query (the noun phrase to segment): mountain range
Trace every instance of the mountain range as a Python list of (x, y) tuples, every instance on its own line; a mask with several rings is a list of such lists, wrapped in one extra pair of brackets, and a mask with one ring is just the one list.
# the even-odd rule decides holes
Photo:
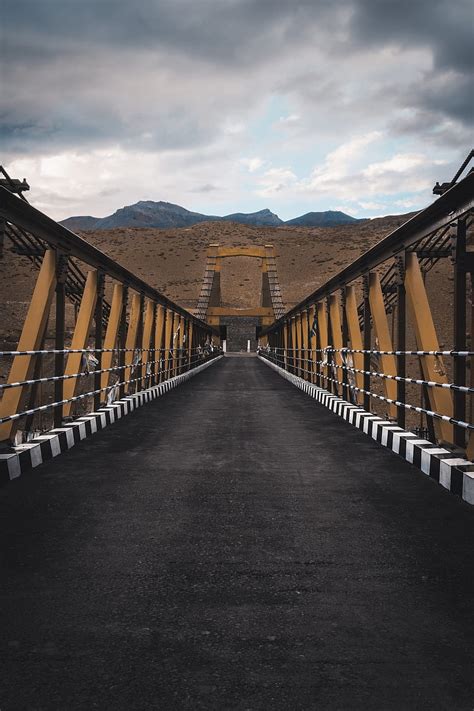
[(276, 214), (267, 209), (252, 213), (235, 213), (223, 216), (207, 215), (190, 211), (178, 205), (166, 202), (140, 201), (132, 205), (121, 208), (111, 215), (101, 218), (90, 216), (76, 216), (65, 219), (60, 223), (72, 231), (85, 230), (102, 230), (129, 227), (152, 228), (162, 228), (185, 227), (207, 221), (219, 221), (232, 222), (256, 226), (270, 226), (293, 225), (317, 227), (324, 227), (354, 223), (362, 221), (340, 211), (310, 212), (286, 222), (282, 221)]

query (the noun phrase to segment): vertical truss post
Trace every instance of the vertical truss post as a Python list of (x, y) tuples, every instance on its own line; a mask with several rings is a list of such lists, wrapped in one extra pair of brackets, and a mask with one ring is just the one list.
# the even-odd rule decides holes
[[(86, 348), (88, 341), (96, 304), (98, 276), (97, 270), (92, 270), (88, 272), (79, 310), (70, 349), (79, 350)], [(82, 357), (83, 353), (69, 353), (68, 356), (65, 370), (65, 374), (72, 375), (81, 372)], [(65, 400), (74, 397), (77, 385), (77, 377), (75, 377), (64, 381), (64, 392)], [(69, 416), (71, 412), (72, 401), (64, 404), (64, 416)]]
[[(17, 349), (21, 351), (39, 349), (45, 335), (51, 303), (54, 295), (56, 283), (56, 256), (54, 250), (49, 250), (45, 253), (22, 330)], [(0, 417), (6, 417), (20, 412), (26, 399), (27, 386), (22, 386), (5, 390), (0, 401)], [(11, 383), (30, 379), (34, 370), (35, 356), (16, 356), (11, 366), (7, 382)], [(19, 423), (15, 420), (0, 424), (0, 441), (13, 440)]]
[(343, 362), (341, 350), (343, 346), (342, 328), (338, 294), (331, 294), (329, 298), (329, 304), (330, 320), (332, 336), (332, 346), (335, 351), (333, 355), (336, 366), (336, 378), (342, 390), (344, 383), (344, 372), (342, 369)]
[[(406, 257), (405, 286), (418, 348), (424, 351), (439, 351), (439, 344), (424, 282), (417, 256), (414, 252), (407, 252)], [(453, 402), (450, 390), (437, 387), (430, 387), (428, 393), (432, 410), (449, 417), (453, 417)], [(438, 356), (420, 356), (424, 379), (428, 381), (436, 381), (443, 384), (448, 382), (442, 358)], [(453, 427), (450, 423), (434, 419), (435, 432), (438, 438), (448, 442), (453, 442)]]
[[(474, 272), (471, 271), (470, 275), (471, 287), (471, 292), (470, 299), (471, 297), (470, 309), (471, 313), (470, 334), (470, 350), (474, 352)], [(474, 459), (474, 431), (470, 430), (466, 452), (469, 459)], [(469, 399), (469, 422), (474, 424), (474, 397), (472, 394)], [(470, 361), (470, 387), (474, 389), (474, 356), (471, 356)]]
[(166, 309), (165, 335), (164, 348), (165, 365), (164, 372), (165, 370), (165, 375), (164, 379), (167, 380), (170, 376), (170, 366), (171, 354), (170, 352), (173, 334), (173, 313), (170, 309)]
[[(364, 350), (360, 326), (357, 303), (355, 287), (351, 285), (345, 287), (345, 314), (351, 349), (356, 350)], [(358, 370), (364, 370), (364, 355), (360, 353), (353, 353), (351, 358), (348, 357), (348, 361), (353, 363), (353, 367)], [(353, 379), (359, 389), (364, 389), (364, 375), (361, 373), (356, 373)], [(362, 394), (355, 391), (353, 394), (352, 399), (355, 403), (363, 401)], [(351, 379), (349, 373), (347, 378)]]
[(125, 345), (126, 350), (125, 355), (125, 365), (127, 366), (124, 371), (125, 390), (126, 394), (131, 392), (130, 384), (128, 382), (132, 376), (132, 366), (136, 355), (135, 350), (137, 346), (137, 340), (141, 315), (141, 306), (142, 302), (141, 295), (135, 292), (132, 296), (128, 327)]
[[(126, 351), (125, 353), (127, 334), (127, 315), (128, 293), (128, 287), (123, 286), (123, 292), (122, 305), (120, 319), (119, 349), (118, 356), (118, 364), (121, 369), (119, 372), (119, 382), (125, 382), (125, 368), (124, 370)], [(121, 399), (124, 397), (126, 390), (125, 391), (126, 385), (124, 384), (119, 386), (119, 395)]]
[(308, 317), (308, 309), (305, 308), (302, 312), (301, 319), (301, 328), (302, 350), (302, 357), (303, 379), (310, 381), (311, 379), (311, 373), (309, 355), (309, 350), (308, 346), (309, 342)]
[[(142, 375), (144, 379), (145, 387), (147, 387), (148, 380), (147, 369), (147, 365), (150, 358), (150, 353), (154, 314), (154, 302), (150, 299), (145, 299), (145, 315), (142, 336), (142, 356), (143, 370)], [(142, 380), (139, 385), (143, 386)]]
[[(402, 351), (406, 351), (406, 295), (404, 282), (405, 274), (405, 264), (404, 257), (397, 257), (397, 263), (398, 275), (396, 312), (397, 318), (397, 350)], [(399, 355), (397, 358), (397, 374), (402, 378), (406, 377), (406, 355)], [(397, 400), (402, 403), (406, 403), (406, 384), (404, 380), (397, 381)], [(406, 421), (406, 409), (400, 405), (397, 409), (397, 424), (403, 429), (405, 429)]]
[(291, 345), (290, 349), (291, 353), (291, 372), (296, 373), (296, 321), (295, 316), (291, 316)]
[[(342, 313), (342, 339), (343, 347), (347, 348), (349, 345), (348, 326), (346, 304), (346, 293), (344, 287), (341, 291)], [(349, 387), (349, 379), (350, 375), (348, 369), (347, 371), (348, 360), (346, 351), (345, 358), (342, 358), (344, 367), (343, 374), (343, 397), (346, 401), (351, 399), (352, 390)]]
[[(322, 352), (320, 354), (320, 360), (327, 363), (328, 357), (327, 349), (329, 344), (328, 335), (328, 321), (327, 314), (326, 303), (325, 300), (317, 302), (317, 314), (319, 338), (320, 348)], [(327, 364), (324, 366), (320, 366), (320, 378), (322, 378), (321, 386), (330, 391), (330, 383), (328, 379), (329, 369)]]
[(315, 317), (315, 306), (314, 304), (309, 307), (307, 314), (307, 331), (308, 353), (308, 368), (309, 372), (308, 376), (308, 380), (313, 383), (315, 382), (315, 375), (316, 371), (315, 362), (317, 358), (317, 354), (316, 350), (317, 348), (316, 335), (313, 331), (313, 325)]
[[(379, 276), (377, 272), (373, 271), (369, 273), (369, 296), (371, 312), (373, 320), (375, 333), (378, 343), (378, 349), (385, 351), (392, 351), (393, 347), (388, 319), (386, 314), (383, 295)], [(379, 358), (382, 365), (382, 372), (388, 375), (396, 376), (397, 372), (395, 356), (391, 355), (383, 355)], [(396, 381), (384, 379), (384, 388), (386, 397), (395, 400), (397, 393)], [(395, 405), (389, 403), (388, 408), (388, 415), (395, 419), (397, 414), (397, 409)]]
[(301, 377), (302, 354), (301, 331), (301, 313), (297, 313), (295, 317), (295, 332), (296, 344), (295, 346), (296, 350), (295, 354), (296, 358), (296, 374)]
[(166, 317), (165, 309), (162, 305), (158, 304), (157, 309), (155, 331), (155, 363), (154, 367), (155, 377), (155, 382), (161, 382), (162, 366), (164, 358), (163, 342), (164, 336), (165, 317)]
[[(55, 351), (63, 351), (65, 348), (65, 288), (68, 266), (68, 259), (66, 255), (57, 253), (56, 266), (57, 279), (56, 286), (55, 330)], [(54, 376), (58, 378), (64, 375), (65, 353), (55, 353)], [(64, 379), (54, 381), (54, 398), (55, 402), (62, 402), (64, 387), (63, 389)], [(53, 409), (54, 427), (61, 427), (63, 419), (63, 405), (60, 405)]]
[(283, 366), (285, 370), (289, 370), (289, 359), (288, 352), (290, 336), (289, 337), (290, 332), (290, 328), (288, 320), (285, 320), (283, 326), (283, 337), (284, 359)]
[(371, 378), (370, 374), (371, 368), (371, 318), (371, 311), (369, 293), (369, 275), (365, 274), (363, 277), (363, 313), (364, 335), (364, 347), (363, 368), (365, 372), (363, 377), (364, 381), (363, 389), (365, 390), (363, 398), (363, 406), (365, 410), (370, 411), (371, 401), (370, 395), (371, 385)]
[[(453, 241), (454, 294), (453, 307), (454, 337), (453, 341), (455, 350), (462, 351), (467, 349), (467, 339), (466, 335), (467, 325), (467, 275), (465, 267), (466, 255), (466, 222), (458, 219)], [(453, 391), (454, 418), (461, 421), (466, 421), (466, 397), (463, 392)], [(466, 358), (454, 356), (454, 384), (466, 386)], [(466, 429), (454, 425), (454, 443), (464, 450), (466, 446)]]
[[(120, 328), (122, 313), (124, 286), (120, 283), (115, 283), (113, 289), (111, 307), (104, 339), (103, 348), (107, 350), (102, 355), (102, 369), (108, 369), (112, 366), (114, 353), (112, 349), (115, 349)], [(111, 374), (110, 372), (105, 372), (101, 374), (100, 386), (102, 389), (101, 395), (104, 400), (106, 396)], [(118, 371), (119, 381), (122, 381), (123, 371)], [(119, 352), (118, 364), (120, 366), (120, 354)]]
[(193, 352), (193, 339), (194, 333), (193, 322), (189, 321), (187, 338), (188, 340), (188, 370), (192, 368), (194, 364), (195, 355)]
[[(102, 356), (103, 340), (102, 336), (103, 320), (103, 304), (104, 298), (105, 276), (102, 272), (98, 273), (97, 292), (97, 296), (95, 310), (95, 355), (98, 361), (94, 369), (100, 371), (102, 368)], [(101, 373), (95, 373), (94, 378), (94, 390), (100, 390), (94, 394), (94, 410), (99, 409), (101, 401), (105, 397), (100, 389), (101, 387)]]
[(147, 387), (150, 387), (156, 385), (155, 368), (155, 361), (157, 357), (156, 334), (156, 325), (157, 313), (158, 305), (153, 301), (153, 307), (152, 326), (150, 342), (150, 374), (149, 374)]

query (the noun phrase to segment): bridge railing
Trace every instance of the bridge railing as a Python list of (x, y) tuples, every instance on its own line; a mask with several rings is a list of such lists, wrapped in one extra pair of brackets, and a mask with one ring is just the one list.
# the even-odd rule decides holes
[[(262, 333), (260, 354), (282, 367), (299, 376), (416, 432), (434, 442), (464, 450), (470, 458), (474, 456), (474, 353), (472, 337), (474, 330), (474, 232), (473, 228), (474, 176), (472, 171), (467, 177), (324, 284)], [(436, 266), (434, 280), (429, 283), (428, 274)]]
[[(59, 426), (66, 420), (124, 396), (155, 385), (193, 368), (220, 353), (210, 344), (217, 334), (210, 326), (167, 298), (158, 291), (83, 239), (71, 232), (4, 188), (0, 186), (0, 254), (27, 258), (39, 272), (16, 347), (0, 351), (0, 431), (0, 441), (9, 444), (28, 438), (32, 433)], [(9, 286), (13, 294), (16, 287), (14, 282)], [(20, 317), (13, 313), (14, 322)]]

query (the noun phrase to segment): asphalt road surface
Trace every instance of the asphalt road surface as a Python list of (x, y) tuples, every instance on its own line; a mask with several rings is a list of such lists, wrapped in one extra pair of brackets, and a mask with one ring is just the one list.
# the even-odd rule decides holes
[(172, 392), (137, 411), (0, 491), (1, 547), (1, 710), (151, 709), (324, 710), (472, 710), (474, 706), (474, 510), (414, 468), (309, 398), (257, 359), (226, 357)]

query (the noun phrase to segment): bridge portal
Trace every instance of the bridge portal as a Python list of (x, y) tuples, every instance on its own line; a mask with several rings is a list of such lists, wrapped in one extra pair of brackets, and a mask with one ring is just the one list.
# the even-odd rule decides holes
[[(252, 351), (256, 350), (259, 328), (269, 325), (284, 314), (285, 310), (278, 278), (274, 249), (272, 245), (258, 246), (223, 247), (218, 244), (211, 244), (208, 249), (206, 268), (196, 312), (197, 316), (212, 326), (221, 327), (221, 339), (225, 338), (228, 351), (246, 351), (249, 344)], [(259, 259), (261, 263), (261, 284), (260, 305), (245, 309), (223, 305), (221, 286), (222, 261), (230, 257), (247, 257)]]

